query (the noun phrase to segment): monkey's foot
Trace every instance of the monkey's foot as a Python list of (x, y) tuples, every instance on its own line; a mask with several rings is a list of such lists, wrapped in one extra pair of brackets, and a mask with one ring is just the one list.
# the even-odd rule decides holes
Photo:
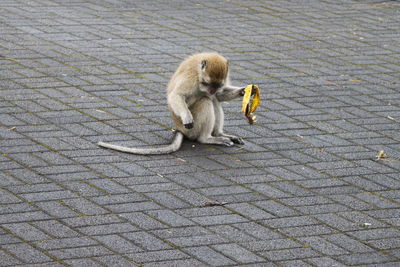
[(234, 145), (233, 140), (232, 142), (229, 138), (229, 140), (224, 140), (222, 144), (222, 145), (229, 146), (229, 147)]
[(218, 137), (210, 137), (203, 139), (198, 139), (199, 142), (205, 144), (213, 144), (218, 145), (233, 146), (234, 144), (234, 142), (229, 138), (224, 136), (220, 136)]
[(230, 136), (230, 139), (233, 143), (241, 145), (244, 145), (244, 140), (241, 138), (236, 136), (232, 136), (231, 138)]
[(221, 134), (221, 136), (229, 138), (234, 144), (244, 145), (244, 140), (240, 137), (234, 135), (230, 135), (226, 134), (222, 133), (224, 134)]

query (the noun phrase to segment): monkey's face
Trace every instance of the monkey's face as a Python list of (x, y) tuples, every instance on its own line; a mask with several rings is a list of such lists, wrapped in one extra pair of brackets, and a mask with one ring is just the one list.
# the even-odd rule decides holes
[(206, 92), (213, 95), (221, 88), (225, 85), (228, 73), (228, 68), (226, 59), (222, 58), (214, 58), (207, 60), (203, 60), (201, 63), (201, 67), (200, 84), (199, 86), (201, 91)]
[(201, 82), (200, 89), (202, 91), (207, 92), (212, 95), (216, 93), (219, 89), (223, 87), (225, 81), (214, 81), (204, 80)]

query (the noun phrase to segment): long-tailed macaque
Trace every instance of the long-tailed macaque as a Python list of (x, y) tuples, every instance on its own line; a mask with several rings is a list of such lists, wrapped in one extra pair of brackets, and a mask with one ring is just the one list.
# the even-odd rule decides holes
[(228, 64), (227, 59), (216, 53), (200, 53), (191, 56), (184, 60), (170, 79), (167, 90), (167, 99), (170, 112), (177, 131), (171, 144), (157, 147), (147, 148), (136, 148), (126, 147), (100, 142), (97, 144), (100, 146), (124, 152), (136, 154), (165, 154), (177, 151), (181, 146), (184, 137), (197, 142), (205, 144), (213, 144), (231, 146), (234, 144), (244, 144), (242, 138), (232, 135), (223, 133), (224, 115), (220, 101), (228, 101), (243, 96), (244, 92), (244, 87), (230, 86)]

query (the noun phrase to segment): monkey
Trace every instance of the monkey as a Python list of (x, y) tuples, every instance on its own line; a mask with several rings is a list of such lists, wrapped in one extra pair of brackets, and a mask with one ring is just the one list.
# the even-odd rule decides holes
[(205, 52), (192, 55), (185, 59), (179, 66), (169, 81), (167, 88), (167, 101), (172, 120), (176, 128), (175, 134), (172, 142), (168, 145), (162, 145), (158, 147), (144, 148), (125, 147), (102, 142), (97, 143), (99, 146), (123, 152), (145, 155), (158, 154), (166, 154), (178, 151), (182, 144), (184, 138), (204, 144), (211, 144), (229, 146), (236, 144), (243, 145), (244, 143), (243, 139), (237, 136), (223, 133), (224, 117), (224, 113), (220, 102), (229, 101), (243, 96), (245, 87), (237, 87), (230, 84), (228, 65), (228, 60), (219, 54), (214, 52)]

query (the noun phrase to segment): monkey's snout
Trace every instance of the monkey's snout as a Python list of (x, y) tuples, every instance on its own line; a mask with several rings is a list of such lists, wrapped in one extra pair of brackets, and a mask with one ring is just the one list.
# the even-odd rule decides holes
[(188, 129), (194, 128), (193, 127), (193, 122), (191, 123), (184, 124), (184, 127)]

